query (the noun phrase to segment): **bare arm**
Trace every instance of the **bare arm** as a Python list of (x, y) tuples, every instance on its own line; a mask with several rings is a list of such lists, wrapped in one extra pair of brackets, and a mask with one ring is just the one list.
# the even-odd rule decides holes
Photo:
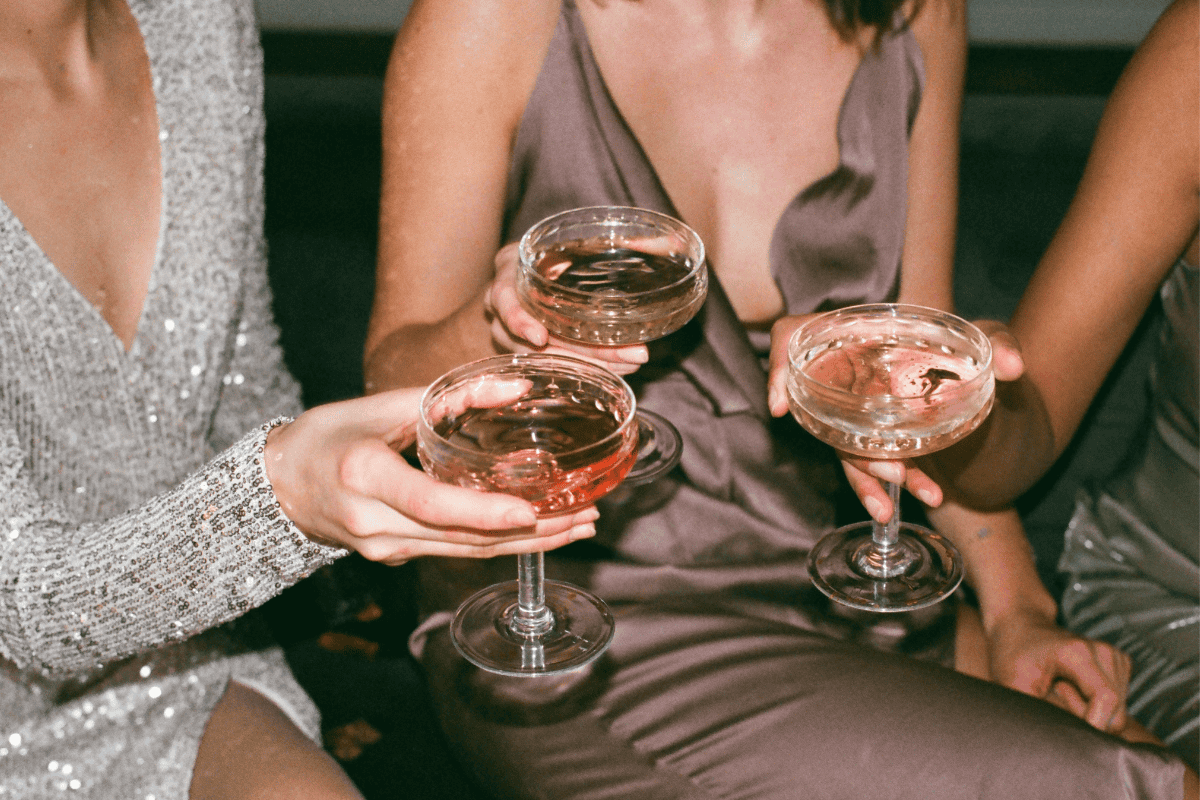
[(551, 36), (560, 4), (554, 0), (416, 0), (396, 40), (386, 76), (383, 113), (383, 164), (379, 252), (375, 298), (366, 342), (365, 373), (368, 392), (427, 383), (451, 367), (495, 352), (483, 307), (483, 295), (493, 275), (493, 259), (499, 247), (505, 187), (512, 141)]
[(1063, 451), (1075, 433), (1090, 403), (1175, 261), (1189, 246), (1194, 254), (1200, 206), (1200, 148), (1196, 123), (1200, 116), (1197, 0), (1177, 0), (1161, 17), (1124, 72), (1107, 105), (1077, 194), (1012, 317), (1011, 328), (1021, 345), (1027, 371), (1022, 379), (1000, 387), (997, 406), (981, 434), (937, 457), (936, 468), (977, 503), (1005, 503), (1029, 487)]
[(960, 120), (966, 62), (967, 34), (966, 6), (961, 0), (934, 0), (923, 3), (911, 26), (921, 50), (925, 66), (925, 83), (909, 146), (908, 204), (899, 301), (953, 311), (952, 284), (957, 205)]

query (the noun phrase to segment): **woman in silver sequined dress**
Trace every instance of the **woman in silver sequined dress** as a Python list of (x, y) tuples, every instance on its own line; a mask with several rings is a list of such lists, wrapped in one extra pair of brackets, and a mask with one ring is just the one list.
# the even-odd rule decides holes
[(301, 412), (297, 386), (285, 371), (271, 318), (262, 235), (262, 65), (251, 0), (8, 0), (0, 5), (0, 559), (0, 799), (41, 798), (66, 792), (104, 800), (173, 800), (264, 796), (355, 797), (355, 787), (319, 747), (317, 710), (292, 677), (279, 649), (263, 643), (248, 623), (226, 624), (350, 548), (389, 564), (428, 554), (481, 556), (552, 547), (590, 533), (593, 510), (538, 526), (528, 503), (441, 486), (406, 464), (394, 451), (411, 440), (417, 394), (403, 392)]

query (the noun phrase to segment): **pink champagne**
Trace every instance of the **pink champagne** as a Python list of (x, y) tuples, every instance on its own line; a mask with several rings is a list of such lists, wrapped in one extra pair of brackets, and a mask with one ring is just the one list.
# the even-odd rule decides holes
[(983, 369), (977, 359), (967, 354), (920, 338), (869, 335), (834, 339), (810, 352), (803, 364), (788, 377), (789, 406), (796, 419), (816, 437), (841, 450), (872, 458), (905, 458), (925, 454), (948, 446), (974, 430), (991, 409), (993, 381), (974, 381)]
[(620, 345), (651, 341), (675, 331), (695, 315), (707, 293), (707, 273), (684, 253), (662, 255), (596, 240), (573, 240), (546, 247), (518, 277), (518, 292), (526, 309), (546, 325), (548, 330), (563, 338), (591, 344)]
[(612, 490), (621, 481), (635, 460), (637, 428), (627, 424), (624, 435), (614, 436), (622, 424), (616, 412), (595, 399), (575, 398), (568, 394), (527, 398), (496, 408), (470, 408), (433, 426), (436, 433), (464, 455), (435, 461), (429, 452), (421, 452), (430, 473), (444, 482), (515, 495), (531, 502), (539, 514), (557, 514), (584, 507)]

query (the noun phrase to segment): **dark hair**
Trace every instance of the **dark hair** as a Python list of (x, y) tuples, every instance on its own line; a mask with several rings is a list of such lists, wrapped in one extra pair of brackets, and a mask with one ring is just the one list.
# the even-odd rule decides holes
[[(905, 24), (916, 14), (921, 0), (839, 0), (823, 0), (828, 15), (833, 25), (844, 40), (854, 39), (863, 28), (875, 28), (877, 38)], [(912, 4), (907, 15), (898, 21), (902, 7)]]

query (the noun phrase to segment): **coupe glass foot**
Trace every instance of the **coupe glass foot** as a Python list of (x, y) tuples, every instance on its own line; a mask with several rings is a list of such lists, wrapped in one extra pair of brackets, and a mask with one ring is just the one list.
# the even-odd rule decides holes
[(872, 539), (873, 522), (862, 522), (839, 528), (821, 539), (810, 553), (808, 568), (816, 588), (837, 602), (854, 608), (878, 612), (912, 611), (938, 603), (956, 590), (963, 578), (962, 558), (948, 539), (922, 526), (901, 522), (897, 544), (882, 554)]
[(599, 657), (611, 642), (615, 627), (613, 617), (606, 604), (596, 596), (575, 586), (557, 581), (545, 580), (545, 602), (553, 616), (548, 629), (535, 635), (518, 633), (509, 624), (517, 607), (518, 584), (515, 580), (491, 586), (468, 598), (459, 609), (451, 625), (451, 640), (466, 660), (486, 671), (509, 676), (539, 676), (579, 669)]
[(633, 466), (621, 483), (631, 486), (650, 483), (674, 468), (680, 460), (682, 449), (682, 440), (678, 431), (672, 423), (659, 414), (640, 408), (635, 415), (639, 437), (637, 458)]

